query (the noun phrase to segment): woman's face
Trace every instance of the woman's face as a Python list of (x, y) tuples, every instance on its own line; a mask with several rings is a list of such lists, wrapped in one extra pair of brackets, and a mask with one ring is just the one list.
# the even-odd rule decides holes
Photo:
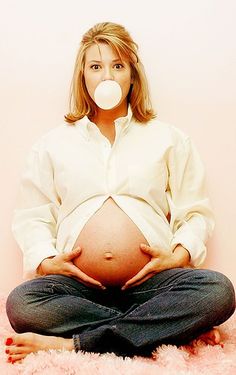
[(122, 97), (120, 101), (117, 106), (121, 105), (126, 99), (129, 92), (131, 83), (132, 83), (131, 76), (131, 68), (129, 62), (125, 60), (121, 60), (114, 50), (107, 44), (103, 43), (94, 44), (87, 49), (85, 55), (85, 60), (84, 75), (86, 87), (90, 96), (94, 101), (94, 92), (97, 86), (101, 81), (108, 80), (113, 80), (117, 82), (120, 86), (122, 90)]

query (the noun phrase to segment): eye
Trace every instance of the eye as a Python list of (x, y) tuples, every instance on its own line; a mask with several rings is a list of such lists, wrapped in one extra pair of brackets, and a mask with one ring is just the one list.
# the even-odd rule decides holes
[(98, 70), (102, 67), (101, 66), (97, 64), (94, 64), (89, 67), (93, 70)]
[(118, 63), (114, 65), (115, 69), (117, 69), (118, 70), (123, 68), (124, 67), (123, 64), (119, 63)]

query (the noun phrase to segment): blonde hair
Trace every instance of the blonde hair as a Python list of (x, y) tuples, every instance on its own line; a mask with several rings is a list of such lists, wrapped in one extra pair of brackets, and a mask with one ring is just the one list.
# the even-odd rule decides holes
[(134, 119), (142, 123), (144, 123), (154, 118), (155, 114), (152, 108), (149, 92), (147, 79), (145, 73), (143, 65), (138, 56), (138, 47), (124, 27), (118, 24), (109, 22), (105, 22), (103, 23), (99, 23), (87, 31), (83, 36), (77, 56), (74, 71), (71, 88), (70, 101), (70, 111), (65, 117), (67, 122), (72, 123), (86, 116), (93, 118), (96, 114), (97, 108), (95, 104), (88, 93), (85, 82), (84, 76), (85, 54), (88, 48), (95, 43), (107, 43), (121, 58), (123, 57), (129, 61), (131, 68), (132, 84), (128, 96), (128, 102), (130, 103)]

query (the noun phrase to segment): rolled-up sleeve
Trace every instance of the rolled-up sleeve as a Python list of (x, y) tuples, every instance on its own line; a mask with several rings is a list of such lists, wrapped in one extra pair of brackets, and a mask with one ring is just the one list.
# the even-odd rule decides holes
[(60, 205), (60, 201), (55, 189), (54, 180), (53, 167), (49, 156), (42, 145), (34, 145), (28, 157), (24, 173), (22, 177), (17, 206), (15, 210), (12, 225), (13, 234), (23, 253), (24, 273), (25, 278), (33, 276), (42, 260), (48, 257), (57, 255), (58, 253), (55, 246), (56, 242), (56, 227), (58, 211)]
[(202, 264), (206, 256), (206, 244), (209, 237), (212, 233), (214, 226), (214, 220), (212, 211), (207, 192), (205, 180), (205, 169), (197, 151), (191, 140), (186, 136), (182, 136), (171, 150), (169, 154), (168, 169), (169, 167), (169, 183), (167, 192), (167, 196), (171, 217), (170, 224), (173, 234), (171, 246), (172, 251), (179, 243), (189, 251), (191, 258), (191, 264), (196, 267)]

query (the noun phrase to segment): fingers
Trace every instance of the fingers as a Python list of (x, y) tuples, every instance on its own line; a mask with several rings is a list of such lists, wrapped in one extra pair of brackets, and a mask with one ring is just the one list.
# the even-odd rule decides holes
[(140, 244), (140, 249), (145, 253), (153, 257), (157, 257), (159, 254), (159, 252), (157, 248), (153, 249), (155, 248), (152, 248), (149, 246), (145, 244)]
[(76, 248), (71, 251), (64, 254), (63, 255), (63, 259), (66, 261), (70, 261), (77, 257), (81, 254), (82, 250), (80, 247), (78, 247)]
[(141, 270), (141, 271), (137, 273), (134, 277), (127, 281), (123, 287), (120, 289), (124, 290), (132, 286), (141, 284), (144, 281), (150, 277), (149, 275), (151, 274), (151, 275), (155, 274), (155, 271), (153, 271), (153, 266), (152, 268), (151, 262), (148, 262)]
[(159, 258), (158, 258), (160, 251), (157, 249), (152, 248), (149, 246), (145, 244), (140, 244), (140, 249), (145, 253), (149, 255), (153, 259), (145, 265), (134, 277), (127, 281), (123, 287), (122, 286), (121, 290), (124, 290), (131, 287), (136, 286), (140, 284), (148, 279), (159, 271)]
[(121, 290), (125, 290), (130, 288), (133, 287), (137, 286), (143, 283), (149, 279), (153, 276), (154, 276), (155, 273), (153, 272), (151, 273), (150, 273), (140, 280), (136, 282), (132, 283), (132, 285), (129, 285), (123, 289)]
[(89, 286), (91, 286), (91, 285), (100, 289), (106, 290), (105, 289), (107, 288), (101, 284), (102, 283), (94, 279), (87, 275), (76, 266), (72, 266), (73, 274), (70, 276), (73, 276), (80, 280), (81, 281), (85, 284)]
[(61, 274), (66, 276), (73, 277), (77, 279), (87, 285), (90, 286), (96, 287), (100, 289), (106, 289), (100, 282), (94, 279), (87, 275), (83, 272), (73, 263), (73, 259), (77, 257), (81, 254), (82, 249), (78, 246), (77, 248), (71, 251), (57, 256), (58, 260), (56, 266), (56, 271), (55, 273), (55, 268), (53, 273)]

